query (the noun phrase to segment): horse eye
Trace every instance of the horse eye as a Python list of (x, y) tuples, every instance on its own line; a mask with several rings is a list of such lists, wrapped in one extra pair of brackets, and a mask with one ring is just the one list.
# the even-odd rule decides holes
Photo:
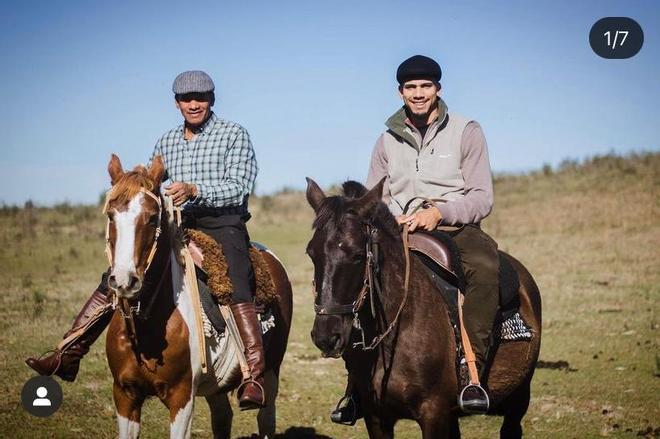
[(108, 212), (107, 215), (109, 222), (114, 222), (114, 215), (110, 212)]
[(155, 226), (157, 225), (158, 221), (158, 216), (157, 214), (153, 214), (150, 218), (149, 220), (149, 224)]

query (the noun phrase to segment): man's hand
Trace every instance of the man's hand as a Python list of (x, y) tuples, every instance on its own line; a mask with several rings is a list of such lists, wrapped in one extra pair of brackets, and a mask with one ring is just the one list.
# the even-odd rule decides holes
[(428, 208), (419, 210), (411, 215), (400, 215), (396, 217), (399, 224), (403, 224), (407, 223), (409, 226), (409, 232), (413, 232), (418, 228), (423, 230), (430, 231), (435, 230), (442, 217), (441, 213), (437, 207), (433, 206)]
[(171, 196), (173, 200), (174, 205), (178, 207), (184, 203), (188, 200), (193, 198), (197, 196), (197, 187), (193, 184), (186, 183), (182, 182), (175, 182), (165, 187), (165, 194)]

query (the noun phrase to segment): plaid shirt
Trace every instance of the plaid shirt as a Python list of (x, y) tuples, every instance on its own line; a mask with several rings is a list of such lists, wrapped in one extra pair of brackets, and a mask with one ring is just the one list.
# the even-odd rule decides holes
[(200, 131), (189, 141), (184, 139), (183, 124), (165, 134), (156, 143), (152, 157), (162, 155), (169, 180), (191, 183), (197, 185), (198, 195), (186, 203), (187, 207), (198, 206), (219, 208), (243, 205), (253, 189), (258, 169), (254, 151), (247, 131), (238, 124), (224, 120), (211, 113), (209, 119), (200, 127)]

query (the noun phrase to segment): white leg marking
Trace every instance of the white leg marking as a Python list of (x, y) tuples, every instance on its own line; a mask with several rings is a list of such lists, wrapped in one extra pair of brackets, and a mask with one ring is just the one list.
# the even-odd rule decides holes
[(117, 212), (114, 217), (115, 224), (117, 235), (115, 247), (114, 266), (112, 273), (115, 277), (117, 284), (121, 287), (127, 287), (129, 283), (129, 276), (135, 274), (136, 269), (134, 256), (135, 250), (135, 232), (136, 220), (141, 211), (141, 205), (144, 195), (140, 192), (129, 202), (127, 210), (122, 212)]
[(135, 439), (139, 437), (140, 429), (140, 423), (138, 422), (132, 421), (118, 414), (117, 415), (118, 424), (119, 430), (119, 439)]
[(181, 409), (179, 411), (175, 417), (174, 421), (170, 425), (170, 439), (188, 439), (191, 435), (192, 417), (194, 405), (194, 396), (191, 395), (190, 399), (186, 405)]

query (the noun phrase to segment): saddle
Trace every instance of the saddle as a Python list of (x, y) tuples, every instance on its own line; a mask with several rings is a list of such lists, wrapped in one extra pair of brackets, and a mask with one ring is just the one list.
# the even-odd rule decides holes
[[(466, 282), (460, 259), (460, 254), (454, 241), (448, 233), (441, 231), (419, 232), (408, 235), (410, 249), (423, 263), (429, 275), (440, 291), (449, 308), (450, 315), (453, 325), (458, 326), (458, 315), (457, 290), (464, 291)], [(503, 323), (515, 319), (517, 324), (521, 317), (517, 314), (520, 303), (518, 293), (520, 282), (517, 273), (506, 256), (500, 250), (499, 255), (500, 264), (499, 279), (499, 298), (500, 310), (495, 324), (498, 331)], [(501, 330), (495, 333), (501, 335)], [(509, 340), (505, 336), (503, 340)]]
[[(195, 267), (201, 304), (210, 322), (218, 332), (223, 332), (226, 325), (219, 311), (218, 305), (231, 305), (232, 283), (227, 271), (228, 266), (221, 247), (213, 238), (201, 231), (187, 228), (184, 232), (186, 245), (192, 257)], [(262, 323), (272, 319), (268, 311), (269, 304), (277, 298), (273, 281), (270, 272), (262, 254), (267, 248), (260, 243), (250, 242), (249, 255), (255, 277), (255, 304), (257, 312), (261, 316)]]

